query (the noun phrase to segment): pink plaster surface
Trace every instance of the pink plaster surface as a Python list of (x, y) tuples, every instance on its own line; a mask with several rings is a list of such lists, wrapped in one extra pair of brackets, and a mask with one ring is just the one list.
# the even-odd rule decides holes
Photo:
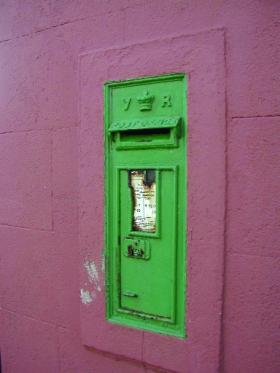
[(233, 120), (229, 132), (229, 166), (228, 221), (228, 230), (224, 318), (225, 322), (224, 335), (225, 351), (229, 351), (225, 362), (226, 371), (245, 371), (258, 373), (265, 372), (280, 372), (279, 352), (280, 348), (280, 291), (279, 278), (280, 258), (279, 254), (280, 224), (279, 216), (280, 206), (280, 176), (279, 167), (280, 155), (279, 151), (280, 139), (280, 117), (272, 118), (250, 118)]
[(42, 321), (36, 318), (27, 317), (17, 312), (9, 311), (5, 309), (1, 313), (1, 354), (3, 363), (3, 367), (4, 372), (39, 372), (46, 373), (59, 371), (59, 364), (57, 344), (57, 335), (56, 326)]
[[(279, 269), (280, 131), (280, 1), (230, 0), (225, 2), (203, 0), (85, 0), (81, 1), (5, 0), (0, 2), (0, 181), (1, 319), (0, 338), (3, 373), (31, 372), (95, 372), (102, 373), (171, 371), (175, 372), (276, 373), (280, 372), (280, 273)], [(88, 92), (89, 98), (94, 99), (86, 110), (80, 95), (96, 76), (123, 78), (139, 74), (155, 74), (173, 66), (176, 71), (183, 63), (193, 78), (190, 82), (189, 133), (189, 256), (188, 321), (189, 339), (185, 341), (113, 326), (97, 318), (104, 313), (104, 293), (102, 265), (103, 174), (101, 166), (93, 176), (90, 170), (102, 162), (102, 79), (96, 82), (96, 89)], [(83, 82), (79, 76), (79, 61), (81, 56), (103, 56), (103, 61), (92, 61), (91, 74)], [(93, 259), (98, 270), (100, 291), (90, 282), (84, 264)], [(95, 293), (95, 302), (85, 305), (80, 302), (80, 287)], [(219, 96), (218, 106), (204, 105)], [(175, 49), (179, 39), (182, 43), (180, 52)]]
[(5, 225), (11, 225), (28, 228), (33, 228), (49, 230), (52, 224), (51, 187), (51, 138), (50, 134), (42, 131), (38, 131), (30, 133), (26, 132), (7, 134), (0, 135), (0, 177), (1, 181), (0, 188), (0, 224)]

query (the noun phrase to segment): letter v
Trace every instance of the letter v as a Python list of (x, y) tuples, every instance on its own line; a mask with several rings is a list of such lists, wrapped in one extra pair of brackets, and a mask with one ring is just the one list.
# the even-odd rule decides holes
[(129, 108), (131, 102), (131, 98), (123, 98), (124, 105), (124, 109), (126, 112)]

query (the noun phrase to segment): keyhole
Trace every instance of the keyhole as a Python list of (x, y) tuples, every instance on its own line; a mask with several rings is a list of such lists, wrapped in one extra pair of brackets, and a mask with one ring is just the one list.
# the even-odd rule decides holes
[(134, 246), (130, 245), (128, 247), (128, 256), (133, 256), (134, 254), (133, 247)]

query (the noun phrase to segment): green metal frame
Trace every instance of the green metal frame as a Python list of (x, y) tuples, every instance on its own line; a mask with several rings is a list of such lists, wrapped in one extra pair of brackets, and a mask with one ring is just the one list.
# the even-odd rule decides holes
[[(105, 247), (106, 269), (106, 317), (108, 321), (126, 326), (184, 338), (186, 334), (185, 320), (186, 312), (186, 268), (187, 246), (186, 236), (187, 180), (187, 95), (187, 79), (183, 73), (133, 79), (124, 81), (109, 81), (104, 86), (105, 108), (104, 114), (105, 128), (105, 188), (104, 192), (105, 198)], [(120, 227), (118, 222), (120, 210), (120, 175), (123, 170), (130, 169), (156, 169), (157, 189), (161, 187), (161, 172), (168, 171), (173, 172), (174, 178), (173, 190), (175, 215), (173, 219), (174, 245), (177, 249), (174, 255), (174, 262), (170, 264), (176, 274), (174, 283), (172, 287), (172, 297), (174, 304), (170, 318), (162, 317), (121, 307), (120, 294), (120, 245), (118, 241)], [(131, 143), (121, 144), (119, 132), (117, 128), (109, 129), (110, 123), (112, 128), (111, 111), (112, 89), (138, 86), (176, 81), (180, 82), (182, 91), (182, 106), (181, 129), (173, 123), (170, 127), (170, 139), (160, 138), (156, 143), (139, 144)], [(153, 148), (159, 149), (159, 157), (150, 161), (125, 162), (123, 158), (117, 165), (112, 166), (112, 156), (111, 139), (114, 131), (118, 132), (114, 140), (116, 145), (115, 149), (130, 157), (132, 149), (136, 149), (138, 157), (141, 151), (150, 152), (152, 157)], [(133, 236), (141, 238), (158, 239), (161, 229), (161, 214), (162, 198), (161, 193), (157, 193), (156, 206), (157, 204), (156, 233), (140, 232), (131, 232)], [(164, 151), (168, 152), (169, 147), (178, 149), (178, 161), (169, 161), (167, 156), (163, 156), (165, 164), (161, 164), (161, 157)], [(112, 181), (114, 179), (117, 187), (111, 191)], [(131, 219), (132, 210), (130, 208), (129, 219)], [(179, 130), (181, 136), (177, 136)]]

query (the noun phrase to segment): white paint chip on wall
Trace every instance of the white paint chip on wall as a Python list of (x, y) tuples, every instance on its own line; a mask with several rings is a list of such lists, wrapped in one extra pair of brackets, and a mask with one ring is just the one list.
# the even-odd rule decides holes
[(89, 291), (88, 290), (80, 289), (80, 297), (83, 304), (88, 304), (92, 302), (93, 300), (93, 299)]
[(101, 288), (99, 284), (99, 277), (96, 265), (95, 265), (94, 261), (91, 261), (87, 260), (84, 264), (84, 266), (87, 272), (89, 280), (95, 286), (95, 290), (99, 291), (100, 293), (101, 289)]

